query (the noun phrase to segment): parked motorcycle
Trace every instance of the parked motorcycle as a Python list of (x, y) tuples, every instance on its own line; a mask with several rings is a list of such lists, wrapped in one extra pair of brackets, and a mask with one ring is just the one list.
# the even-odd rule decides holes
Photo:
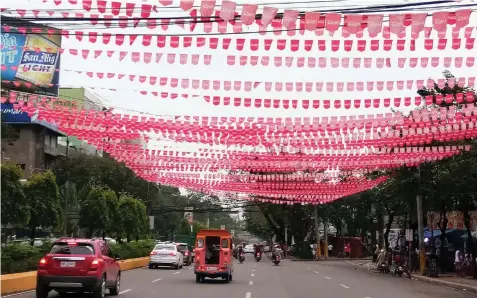
[(242, 263), (243, 263), (245, 259), (245, 255), (242, 251), (242, 253), (240, 253), (239, 258), (239, 262)]
[(273, 263), (277, 266), (279, 265), (281, 257), (279, 256), (281, 255), (276, 255), (273, 261)]
[(258, 263), (261, 259), (261, 255), (262, 254), (258, 253), (255, 255), (255, 259)]
[(390, 272), (389, 265), (388, 266), (387, 262), (382, 262), (377, 268), (378, 272), (381, 273), (386, 273), (386, 274)]

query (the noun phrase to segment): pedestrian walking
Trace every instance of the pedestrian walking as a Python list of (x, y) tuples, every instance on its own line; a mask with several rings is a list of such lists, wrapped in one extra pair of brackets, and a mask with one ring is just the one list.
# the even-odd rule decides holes
[(345, 257), (349, 259), (350, 258), (351, 250), (351, 246), (349, 242), (348, 241), (345, 245), (344, 249), (345, 255)]

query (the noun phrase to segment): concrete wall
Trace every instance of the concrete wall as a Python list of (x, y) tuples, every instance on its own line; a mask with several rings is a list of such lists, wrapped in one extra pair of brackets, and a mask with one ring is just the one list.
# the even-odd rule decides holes
[[(11, 126), (19, 131), (19, 137), (11, 145), (5, 144), (3, 147), (4, 151), (3, 156), (3, 160), (20, 165), (24, 171), (24, 178), (29, 178), (32, 174), (48, 168), (48, 165), (52, 166), (58, 154), (58, 148), (55, 146), (57, 134), (39, 125), (29, 124), (11, 124)], [(48, 144), (45, 144), (45, 139), (49, 140)], [(44, 156), (46, 152), (48, 156)]]

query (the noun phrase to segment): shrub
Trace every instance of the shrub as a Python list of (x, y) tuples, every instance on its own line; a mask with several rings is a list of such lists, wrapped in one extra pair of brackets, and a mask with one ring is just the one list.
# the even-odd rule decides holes
[[(39, 260), (51, 249), (51, 242), (44, 242), (42, 246), (37, 247), (33, 247), (29, 245), (21, 244), (15, 244), (7, 245), (2, 248), (1, 259), (1, 274), (20, 273), (18, 272), (36, 271)], [(149, 255), (155, 244), (153, 240), (141, 240), (128, 243), (116, 244), (110, 244), (112, 252), (120, 255), (123, 260), (126, 259), (136, 258), (149, 256)]]

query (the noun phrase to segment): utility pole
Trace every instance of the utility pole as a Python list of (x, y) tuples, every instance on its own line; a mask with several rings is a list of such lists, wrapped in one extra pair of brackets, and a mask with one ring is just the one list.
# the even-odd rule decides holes
[(328, 219), (325, 219), (324, 222), (324, 255), (326, 260), (329, 257), (328, 252), (329, 254), (328, 245)]
[(318, 209), (318, 205), (315, 205), (314, 212), (315, 227), (316, 239), (316, 250), (315, 257), (317, 260), (321, 258), (321, 252), (320, 239), (319, 226)]
[(424, 274), (426, 261), (425, 260), (425, 253), (424, 230), (423, 207), (423, 199), (421, 193), (421, 170), (419, 166), (417, 168), (417, 191), (416, 200), (418, 224), (418, 228), (419, 248), (420, 252), (419, 254), (420, 268), (421, 274)]
[(66, 142), (66, 170), (66, 176), (65, 191), (64, 196), (65, 194), (64, 201), (64, 236), (67, 236), (68, 230), (68, 211), (69, 191), (69, 138), (67, 135)]

